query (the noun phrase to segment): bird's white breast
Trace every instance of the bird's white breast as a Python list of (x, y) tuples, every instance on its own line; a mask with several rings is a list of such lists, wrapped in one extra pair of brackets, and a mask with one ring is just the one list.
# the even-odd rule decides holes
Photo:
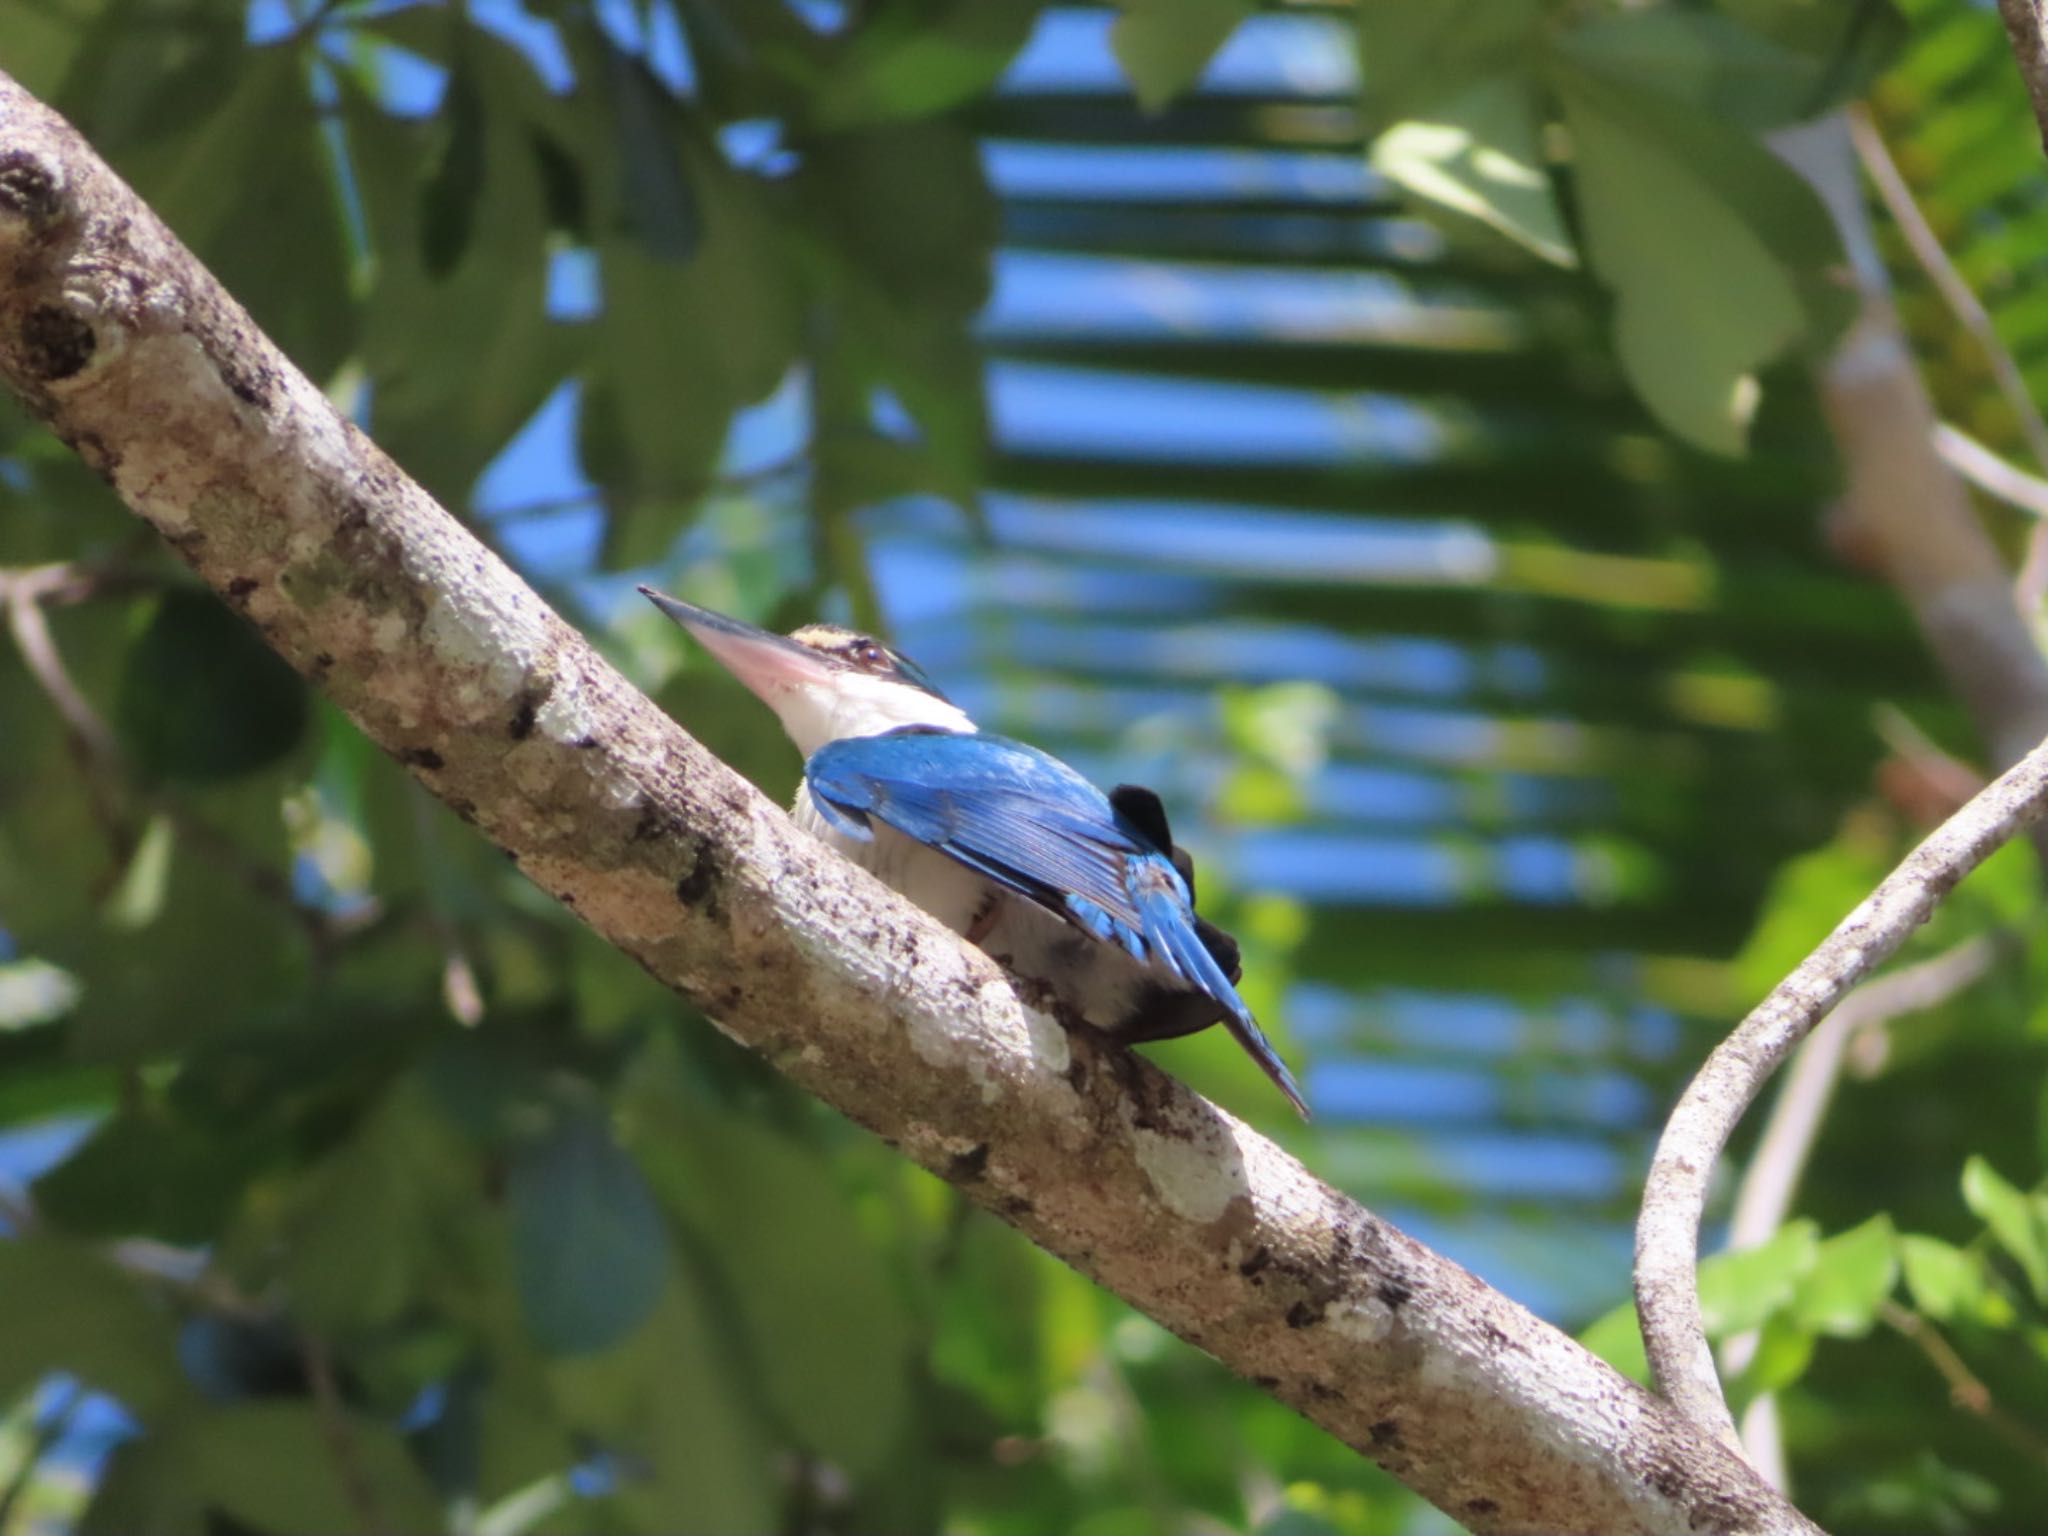
[(994, 885), (949, 857), (915, 841), (880, 823), (873, 824), (871, 839), (863, 840), (850, 836), (828, 822), (818, 810), (807, 785), (799, 785), (791, 815), (799, 826), (878, 878), (956, 932), (965, 934), (992, 900), (998, 899)]

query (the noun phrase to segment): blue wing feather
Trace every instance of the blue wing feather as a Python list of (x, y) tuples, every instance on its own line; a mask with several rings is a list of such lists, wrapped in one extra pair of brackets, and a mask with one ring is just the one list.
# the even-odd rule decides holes
[(1086, 779), (1045, 752), (999, 736), (913, 729), (831, 742), (810, 756), (804, 772), (813, 797), (827, 821), (855, 836), (870, 836), (869, 821), (879, 821), (1061, 916), (1100, 941), (1117, 944), (1142, 963), (1152, 964), (1223, 1006), (1226, 1026), (1305, 1116), (1301, 1093), (1199, 933), (1189, 887), (1149, 828), (1124, 813)]

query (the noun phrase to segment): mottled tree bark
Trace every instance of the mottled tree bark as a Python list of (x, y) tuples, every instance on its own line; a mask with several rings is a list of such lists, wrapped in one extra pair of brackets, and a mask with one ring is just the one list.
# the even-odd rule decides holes
[(1794, 1533), (1814, 1530), (1734, 1455), (1522, 1308), (1314, 1178), (1282, 1150), (1138, 1058), (1062, 1028), (1027, 1009), (992, 963), (810, 838), (663, 715), (328, 404), (69, 126), (0, 74), (0, 376), (283, 655), (458, 815), (506, 850), (529, 877), (781, 1071), (1065, 1260), (1373, 1459), (1475, 1531), (1510, 1533)]

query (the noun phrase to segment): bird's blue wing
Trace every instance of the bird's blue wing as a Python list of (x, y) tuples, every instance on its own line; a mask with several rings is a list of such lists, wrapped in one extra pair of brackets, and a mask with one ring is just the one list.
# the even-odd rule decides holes
[[(1152, 953), (1128, 870), (1133, 860), (1164, 856), (1093, 785), (1058, 760), (1021, 743), (995, 736), (923, 730), (910, 730), (828, 743), (806, 762), (806, 780), (823, 814), (843, 830), (863, 836), (871, 819), (950, 856), (988, 878), (1132, 952), (1141, 961)], [(1187, 904), (1186, 889), (1169, 865), (1168, 874), (1182, 904)]]
[(814, 800), (827, 820), (854, 836), (868, 835), (877, 821), (950, 857), (1216, 1000), (1231, 1032), (1306, 1116), (1304, 1099), (1202, 935), (1188, 885), (1155, 835), (1068, 766), (1032, 747), (997, 736), (913, 728), (829, 743), (810, 756), (804, 773)]

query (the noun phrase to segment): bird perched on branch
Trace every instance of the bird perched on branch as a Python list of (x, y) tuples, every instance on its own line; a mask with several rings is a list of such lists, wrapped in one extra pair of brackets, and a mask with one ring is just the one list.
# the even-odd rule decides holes
[(1028, 745), (982, 732), (914, 663), (873, 638), (831, 626), (811, 625), (785, 637), (642, 587), (641, 591), (772, 709), (807, 761), (793, 812), (798, 823), (1001, 962), (1016, 976), (1045, 986), (1083, 1022), (1126, 1043), (1175, 1037), (1222, 1022), (1304, 1117), (1308, 1112), (1298, 1087), (1234, 988), (1241, 970), (1236, 941), (1195, 913), (1192, 862), (1174, 843), (1163, 807), (1151, 790), (1121, 785), (1106, 795), (1067, 765)]

